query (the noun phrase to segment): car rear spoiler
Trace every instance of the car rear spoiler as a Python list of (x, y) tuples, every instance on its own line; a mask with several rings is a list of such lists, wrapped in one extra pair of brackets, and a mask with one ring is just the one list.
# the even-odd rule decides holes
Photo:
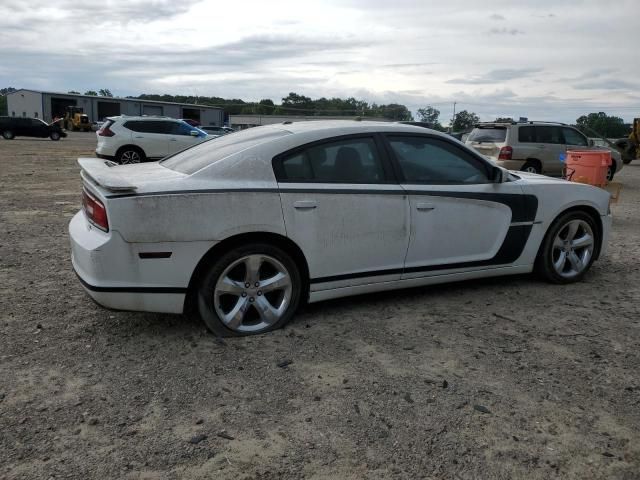
[(119, 165), (112, 161), (95, 158), (79, 158), (78, 163), (82, 170), (81, 175), (85, 178), (91, 181), (97, 185), (111, 191), (116, 192), (134, 191), (138, 188), (126, 179), (121, 171), (114, 171), (113, 167)]

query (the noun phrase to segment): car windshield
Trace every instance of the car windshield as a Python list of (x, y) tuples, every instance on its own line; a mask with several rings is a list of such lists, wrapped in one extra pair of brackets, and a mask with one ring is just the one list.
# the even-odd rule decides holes
[(506, 138), (506, 131), (507, 131), (505, 127), (475, 127), (467, 139), (467, 141), (482, 142), (504, 142)]
[(227, 135), (216, 137), (166, 158), (159, 163), (163, 166), (178, 172), (190, 175), (229, 156), (270, 140), (290, 134), (288, 131), (271, 127), (258, 127)]

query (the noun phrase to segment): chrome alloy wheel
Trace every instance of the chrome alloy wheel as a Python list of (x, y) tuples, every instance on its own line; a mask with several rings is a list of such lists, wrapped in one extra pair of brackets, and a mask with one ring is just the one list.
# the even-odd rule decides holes
[(292, 298), (292, 285), (290, 273), (282, 263), (271, 256), (260, 254), (252, 254), (238, 259), (229, 265), (222, 273), (217, 280), (214, 291), (214, 306), (216, 313), (228, 329), (240, 332), (253, 332), (263, 330), (273, 325), (285, 314)]
[(552, 255), (552, 261), (554, 269), (559, 276), (568, 279), (574, 277), (582, 273), (589, 265), (594, 249), (594, 236), (593, 231), (588, 222), (579, 219), (575, 219), (570, 221), (560, 229), (553, 242)]
[(120, 158), (121, 165), (122, 164), (131, 164), (140, 163), (141, 159), (140, 155), (137, 151), (133, 150), (128, 150), (123, 152)]

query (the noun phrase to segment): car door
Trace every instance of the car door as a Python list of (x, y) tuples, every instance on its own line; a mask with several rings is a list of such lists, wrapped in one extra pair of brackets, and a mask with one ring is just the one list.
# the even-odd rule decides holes
[(561, 127), (552, 125), (535, 125), (536, 145), (540, 153), (538, 158), (541, 160), (543, 172), (545, 174), (558, 176), (562, 174), (564, 164), (561, 159), (564, 155), (566, 151), (562, 134)]
[[(172, 154), (192, 146), (201, 142), (204, 135), (200, 135), (198, 131), (185, 122), (179, 122), (167, 121), (166, 125), (168, 136), (168, 153)], [(196, 135), (192, 135), (192, 132), (196, 132)]]
[(403, 278), (414, 278), (438, 274), (445, 270), (468, 270), (509, 263), (515, 260), (524, 247), (528, 230), (522, 228), (521, 222), (526, 221), (530, 230), (533, 219), (526, 210), (525, 200), (520, 187), (516, 182), (494, 183), (491, 179), (495, 168), (475, 154), (444, 138), (417, 134), (390, 134), (386, 137), (402, 184), (409, 196), (411, 229), (409, 246), (406, 257)]
[(583, 134), (576, 130), (572, 128), (568, 127), (562, 127), (562, 132), (564, 140), (565, 145), (567, 150), (576, 149), (586, 149), (590, 148), (588, 140)]
[(132, 143), (143, 150), (147, 158), (154, 159), (159, 159), (165, 157), (168, 153), (168, 136), (166, 132), (166, 122), (162, 120), (133, 120), (125, 122), (124, 126), (132, 131)]
[(47, 124), (42, 121), (38, 119), (33, 118), (29, 120), (29, 136), (36, 137), (41, 137), (39, 138), (47, 137), (49, 133), (48, 131)]
[(354, 286), (396, 280), (400, 278), (409, 239), (409, 225), (408, 202), (403, 190), (395, 181), (385, 151), (380, 149), (381, 141), (372, 135), (336, 137), (297, 148), (274, 158), (274, 169), (278, 182), (287, 234), (302, 250), (308, 262), (311, 291)]

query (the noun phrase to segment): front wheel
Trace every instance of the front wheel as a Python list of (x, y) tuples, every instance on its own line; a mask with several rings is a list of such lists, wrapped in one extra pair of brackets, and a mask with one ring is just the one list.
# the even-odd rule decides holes
[(256, 243), (239, 247), (224, 254), (214, 263), (200, 284), (198, 292), (198, 308), (200, 315), (209, 329), (218, 336), (236, 336), (262, 333), (282, 327), (291, 319), (299, 305), (302, 291), (302, 283), (300, 273), (296, 264), (288, 254), (273, 245)]
[(60, 133), (55, 131), (50, 133), (50, 139), (54, 141), (58, 141), (60, 138)]
[(14, 137), (15, 136), (13, 132), (9, 130), (6, 130), (2, 132), (2, 134), (3, 138), (7, 140), (12, 140)]
[(568, 212), (557, 219), (549, 229), (542, 245), (536, 264), (537, 271), (547, 280), (553, 283), (564, 284), (576, 282), (582, 279), (593, 263), (596, 250), (600, 240), (594, 221), (589, 215), (583, 212)]

